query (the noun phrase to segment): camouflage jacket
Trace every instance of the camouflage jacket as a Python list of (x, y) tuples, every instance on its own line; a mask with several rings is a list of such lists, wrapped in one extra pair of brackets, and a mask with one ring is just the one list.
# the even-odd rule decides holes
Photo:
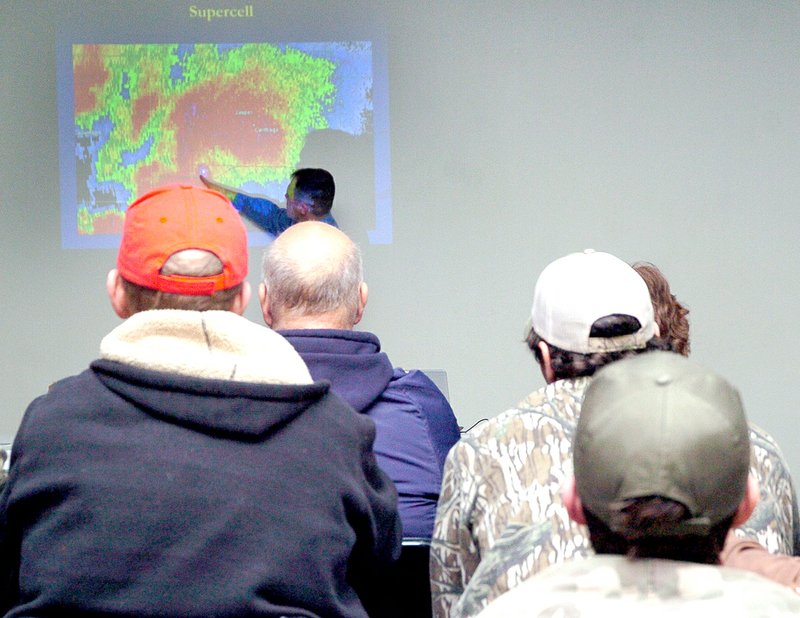
[(756, 539), (772, 553), (800, 555), (800, 516), (798, 512), (797, 496), (792, 481), (788, 465), (778, 445), (770, 434), (750, 422), (750, 437), (752, 449), (751, 464), (751, 471), (758, 479), (760, 486), (760, 501), (754, 512), (744, 525), (736, 530), (737, 536)]
[[(591, 378), (558, 381), (532, 393), (523, 401), (462, 438), (447, 457), (432, 543), (430, 564), (433, 608), (435, 618), (474, 616), (493, 599), (552, 564), (591, 555), (587, 529), (571, 521), (561, 500), (561, 485), (572, 473), (572, 440), (584, 394)], [(742, 532), (763, 542), (772, 552), (793, 553), (797, 526), (797, 503), (786, 463), (775, 442), (764, 431), (752, 426), (753, 468), (761, 484), (762, 500)]]
[(719, 566), (654, 559), (631, 560), (621, 556), (603, 555), (554, 567), (500, 597), (479, 614), (479, 618), (528, 618), (550, 616), (635, 618), (648, 617), (703, 617), (722, 616), (726, 618), (795, 616), (800, 612), (800, 597), (787, 588), (752, 573)]

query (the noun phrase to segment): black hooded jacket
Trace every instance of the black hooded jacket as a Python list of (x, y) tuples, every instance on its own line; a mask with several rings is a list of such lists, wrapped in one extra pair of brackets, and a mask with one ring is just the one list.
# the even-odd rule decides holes
[(0, 537), (4, 583), (2, 602), (7, 616), (100, 615), (208, 617), (249, 616), (366, 617), (361, 598), (380, 598), (383, 575), (399, 551), (400, 528), (394, 487), (377, 466), (372, 451), (374, 425), (329, 391), (329, 384), (282, 385), (190, 377), (149, 370), (110, 360), (98, 360), (81, 374), (58, 382), (28, 408), (14, 444), (9, 480), (0, 496)]

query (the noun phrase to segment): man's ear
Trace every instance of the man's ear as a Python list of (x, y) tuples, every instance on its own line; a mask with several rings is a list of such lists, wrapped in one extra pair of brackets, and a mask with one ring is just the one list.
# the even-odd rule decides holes
[(242, 316), (250, 299), (252, 290), (249, 281), (244, 281), (238, 293), (234, 299), (230, 311)]
[(732, 523), (732, 527), (737, 527), (743, 524), (748, 520), (755, 509), (760, 499), (760, 490), (759, 483), (756, 477), (751, 474), (748, 477), (745, 495), (736, 512)]
[(575, 478), (573, 474), (567, 481), (562, 490), (562, 500), (571, 519), (579, 524), (586, 525), (586, 519), (581, 500), (577, 493)]
[(126, 319), (132, 315), (131, 311), (128, 308), (127, 296), (122, 282), (122, 278), (116, 268), (110, 270), (107, 276), (106, 285), (107, 292), (113, 309), (120, 318)]
[(300, 201), (296, 201), (294, 207), (295, 212), (299, 215), (298, 221), (306, 221), (312, 218), (310, 214), (311, 210), (310, 205)]
[(353, 325), (358, 324), (361, 320), (363, 316), (364, 310), (368, 300), (368, 287), (367, 283), (362, 281), (359, 287), (359, 301), (357, 311), (354, 320)]
[(540, 369), (541, 367), (542, 374), (548, 384), (556, 381), (555, 375), (552, 367), (549, 346), (543, 341), (539, 341), (538, 346), (541, 356)]
[(261, 282), (258, 287), (258, 295), (264, 321), (268, 327), (272, 327), (274, 320), (271, 312), (267, 288), (265, 283)]

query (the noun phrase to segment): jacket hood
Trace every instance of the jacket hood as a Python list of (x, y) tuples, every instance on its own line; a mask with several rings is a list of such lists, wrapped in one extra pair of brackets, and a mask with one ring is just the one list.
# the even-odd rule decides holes
[(373, 333), (346, 330), (324, 329), (308, 329), (279, 331), (295, 348), (307, 365), (312, 377), (316, 380), (328, 380), (331, 384), (331, 389), (360, 413), (368, 409), (385, 390), (393, 375), (393, 367), (387, 355), (380, 351), (380, 340)]
[(254, 323), (239, 315), (226, 311), (151, 310), (134, 314), (105, 337), (100, 346), (101, 358), (147, 369), (195, 377), (278, 384), (307, 384), (313, 381), (302, 360), (287, 341), (268, 328)]
[(208, 431), (257, 437), (290, 420), (324, 395), (329, 387), (324, 384), (314, 384), (305, 364), (289, 343), (273, 331), (228, 311), (151, 310), (134, 314), (101, 341), (101, 358), (90, 366), (97, 377), (110, 390), (149, 414)]
[(91, 368), (97, 378), (113, 393), (150, 415), (208, 433), (248, 439), (259, 439), (288, 423), (322, 398), (329, 391), (329, 385), (324, 382), (300, 385), (269, 384), (193, 377), (145, 369), (113, 361), (101, 359), (93, 362)]

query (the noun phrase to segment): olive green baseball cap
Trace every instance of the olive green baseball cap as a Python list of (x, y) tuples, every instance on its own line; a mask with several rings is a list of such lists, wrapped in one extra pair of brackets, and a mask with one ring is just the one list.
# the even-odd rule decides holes
[(574, 447), (574, 466), (577, 492), (585, 508), (616, 532), (630, 532), (619, 528), (619, 513), (628, 499), (658, 496), (679, 502), (689, 509), (691, 519), (646, 531), (648, 536), (707, 535), (709, 528), (735, 513), (745, 494), (750, 460), (750, 446), (747, 420), (738, 391), (720, 376), (680, 355), (669, 352), (650, 352), (610, 364), (598, 371), (587, 390), (577, 426)]

